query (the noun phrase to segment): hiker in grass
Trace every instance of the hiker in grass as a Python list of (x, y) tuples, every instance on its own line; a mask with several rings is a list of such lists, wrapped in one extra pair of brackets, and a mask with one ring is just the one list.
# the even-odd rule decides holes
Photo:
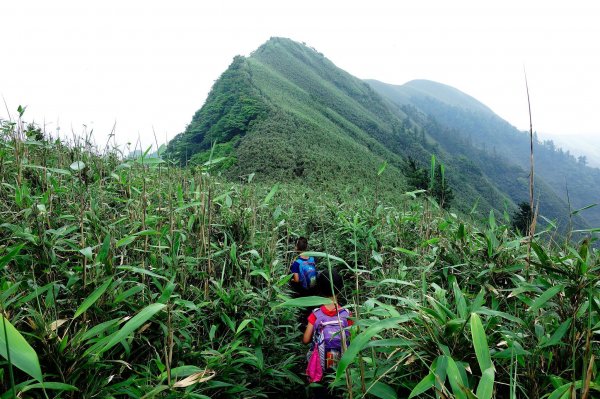
[[(308, 323), (303, 336), (303, 343), (312, 345), (308, 354), (308, 365), (306, 371), (309, 382), (314, 383), (323, 381), (324, 375), (333, 373), (345, 348), (349, 343), (349, 335), (348, 327), (352, 325), (351, 313), (345, 309), (337, 302), (343, 286), (343, 279), (336, 271), (332, 271), (330, 280), (328, 272), (318, 274), (317, 289), (320, 296), (328, 297), (331, 302), (313, 310), (308, 319)], [(313, 397), (317, 399), (338, 397), (329, 393), (326, 386), (318, 386), (313, 391)]]
[(298, 255), (290, 267), (290, 272), (292, 275), (291, 285), (297, 297), (316, 295), (316, 286), (317, 272), (314, 258), (304, 255), (304, 253), (308, 248), (308, 241), (305, 237), (301, 237), (297, 240), (295, 249)]
[[(290, 267), (290, 272), (292, 276), (290, 283), (293, 293), (293, 297), (296, 298), (317, 295), (317, 275), (316, 264), (314, 258), (303, 254), (308, 248), (308, 240), (304, 237), (299, 237), (296, 243), (295, 251), (298, 255)], [(300, 325), (300, 331), (304, 331), (306, 324), (306, 320), (311, 311), (311, 308), (304, 308), (299, 311), (298, 318)]]

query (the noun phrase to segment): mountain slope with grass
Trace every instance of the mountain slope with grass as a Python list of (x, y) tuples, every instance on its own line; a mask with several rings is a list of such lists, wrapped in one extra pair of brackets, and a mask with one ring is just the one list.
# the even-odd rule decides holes
[[(370, 196), (377, 192), (380, 197), (391, 198), (416, 188), (409, 183), (410, 158), (429, 175), (430, 164), (433, 154), (437, 165), (444, 164), (444, 182), (454, 190), (453, 207), (465, 213), (473, 209), (486, 216), (491, 209), (514, 212), (517, 203), (527, 198), (528, 173), (517, 164), (472, 145), (469, 151), (456, 151), (456, 141), (463, 138), (433, 116), (417, 109), (399, 105), (366, 83), (342, 70), (314, 49), (285, 38), (272, 38), (247, 57), (237, 57), (215, 84), (204, 105), (195, 115), (185, 131), (173, 139), (168, 146), (168, 155), (181, 164), (202, 164), (210, 160), (219, 160), (222, 173), (235, 180), (253, 173), (258, 180), (295, 181), (311, 187)], [(539, 184), (544, 196), (542, 211), (544, 216), (566, 223), (569, 206), (540, 180)], [(493, 114), (487, 107), (454, 89), (446, 87), (438, 95), (450, 104), (463, 104), (482, 113)], [(411, 89), (416, 93), (436, 92), (436, 84), (420, 84)], [(387, 163), (387, 169), (380, 175), (376, 174), (383, 163)], [(584, 225), (583, 221), (576, 218), (577, 223)]]
[(46, 137), (43, 130), (21, 121), (0, 121), (0, 398), (158, 398), (165, 399), (312, 398), (305, 374), (308, 345), (303, 345), (297, 308), (331, 302), (322, 298), (292, 298), (290, 266), (297, 237), (306, 236), (320, 272), (338, 271), (346, 282), (337, 300), (354, 314), (349, 345), (339, 361), (336, 373), (325, 376), (324, 386), (336, 385), (341, 398), (395, 399), (406, 398), (595, 398), (600, 390), (600, 342), (595, 338), (600, 324), (600, 258), (593, 244), (599, 233), (590, 232), (584, 240), (548, 245), (546, 238), (557, 233), (552, 229), (538, 232), (531, 245), (504, 220), (490, 214), (485, 223), (474, 223), (472, 218), (435, 207), (427, 197), (405, 195), (375, 204), (375, 199), (309, 187), (299, 179), (278, 184), (251, 178), (237, 184), (215, 174), (217, 163), (183, 168), (146, 153), (128, 159), (115, 149), (101, 155), (85, 136), (71, 144)]
[[(414, 117), (419, 114), (426, 115), (437, 123), (439, 128), (427, 130), (449, 151), (455, 154), (461, 153), (473, 159), (480, 158), (482, 153), (496, 160), (502, 160), (518, 167), (522, 171), (529, 171), (529, 151), (530, 145), (528, 132), (520, 131), (498, 116), (485, 106), (470, 96), (454, 88), (435, 82), (424, 80), (415, 80), (402, 85), (392, 85), (373, 80), (367, 80), (371, 87), (395, 105), (399, 112), (407, 113)], [(551, 140), (540, 141), (535, 134), (534, 142), (535, 169), (542, 211), (548, 206), (547, 202), (553, 200), (551, 193), (565, 202), (570, 201), (573, 211), (595, 203), (600, 203), (600, 169), (586, 166), (585, 157), (577, 157), (559, 147)], [(477, 162), (486, 169), (486, 174), (499, 184), (502, 189), (514, 198), (516, 194), (509, 186), (503, 185), (502, 180), (506, 176), (506, 171), (495, 161), (489, 164)], [(600, 207), (594, 207), (581, 213), (592, 226), (600, 226)]]

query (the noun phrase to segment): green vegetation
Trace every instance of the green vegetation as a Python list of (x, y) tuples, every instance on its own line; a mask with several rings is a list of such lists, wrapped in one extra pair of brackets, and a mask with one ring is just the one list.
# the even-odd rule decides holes
[[(407, 181), (412, 178), (409, 157), (420, 165), (427, 165), (433, 155), (445, 169), (443, 189), (434, 187), (438, 200), (452, 192), (453, 198), (443, 203), (462, 213), (471, 213), (473, 203), (477, 201), (475, 212), (486, 216), (493, 209), (499, 217), (505, 210), (511, 213), (518, 210), (517, 204), (528, 198), (528, 137), (512, 127), (475, 99), (451, 87), (428, 81), (415, 81), (402, 86), (393, 86), (374, 81), (363, 82), (338, 68), (322, 54), (311, 48), (285, 38), (272, 38), (247, 57), (236, 57), (214, 86), (206, 102), (193, 118), (188, 128), (170, 143), (166, 155), (180, 164), (201, 164), (209, 159), (212, 146), (216, 144), (214, 156), (230, 158), (219, 167), (224, 176), (233, 181), (256, 172), (256, 179), (263, 182), (292, 181), (315, 189), (358, 194), (390, 199), (417, 186)], [(600, 225), (600, 206), (571, 216), (573, 211), (595, 202), (600, 195), (600, 172), (587, 167), (584, 162), (562, 156), (560, 150), (547, 151), (547, 146), (538, 143), (535, 148), (537, 167), (536, 185), (540, 199), (540, 224), (557, 224), (563, 233), (572, 225), (581, 228)], [(387, 173), (377, 182), (371, 174), (383, 161), (388, 163)], [(569, 182), (570, 200), (565, 193), (565, 181)]]
[(512, 225), (514, 229), (523, 235), (527, 235), (529, 231), (531, 224), (533, 220), (533, 212), (530, 204), (522, 201), (519, 205), (519, 211), (514, 214), (513, 217)]
[[(112, 151), (101, 156), (81, 142), (66, 145), (18, 122), (2, 121), (0, 133), (0, 315), (0, 389), (2, 397), (119, 398), (176, 398), (305, 397), (304, 371), (306, 348), (301, 345), (294, 307), (288, 306), (288, 269), (296, 236), (309, 236), (311, 249), (320, 254), (319, 268), (338, 267), (347, 282), (343, 299), (356, 316), (350, 345), (331, 382), (343, 388), (347, 397), (541, 398), (594, 397), (600, 388), (598, 330), (600, 323), (599, 260), (593, 230), (578, 244), (546, 245), (557, 232), (539, 231), (528, 255), (526, 239), (511, 232), (509, 218), (462, 216), (442, 210), (437, 201), (412, 192), (381, 197), (395, 171), (392, 164), (362, 171), (373, 181), (373, 198), (352, 192), (316, 190), (293, 179), (274, 186), (251, 175), (236, 184), (210, 173), (224, 161), (213, 158), (205, 164), (183, 169), (157, 156), (124, 160)], [(285, 113), (281, 117), (291, 123), (295, 120)]]
[[(496, 115), (488, 108), (473, 98), (449, 86), (425, 80), (416, 80), (401, 86), (390, 85), (375, 81), (367, 81), (376, 91), (413, 118), (421, 121), (428, 133), (447, 151), (455, 156), (463, 156), (471, 160), (503, 192), (516, 203), (525, 200), (529, 166), (529, 134), (518, 130)], [(577, 157), (559, 148), (550, 140), (541, 141), (534, 135), (534, 149), (536, 168), (536, 186), (540, 189), (541, 215), (559, 221), (564, 228), (568, 225), (568, 216), (572, 211), (598, 202), (600, 195), (600, 169), (588, 167), (585, 157)], [(580, 226), (600, 226), (600, 208), (596, 207), (588, 210), (577, 217), (575, 223)], [(450, 161), (447, 168), (455, 171)]]

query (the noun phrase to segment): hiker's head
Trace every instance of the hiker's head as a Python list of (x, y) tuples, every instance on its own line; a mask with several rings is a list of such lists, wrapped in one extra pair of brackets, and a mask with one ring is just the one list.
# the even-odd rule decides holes
[(335, 294), (335, 296), (338, 296), (343, 288), (344, 285), (342, 276), (335, 270), (332, 270), (331, 272), (333, 284), (331, 284), (329, 277), (329, 271), (320, 272), (317, 278), (317, 287), (320, 295), (327, 297), (333, 297), (332, 292), (332, 285), (333, 285), (333, 291)]
[(296, 243), (296, 250), (300, 252), (306, 251), (308, 247), (308, 240), (304, 237), (299, 237)]

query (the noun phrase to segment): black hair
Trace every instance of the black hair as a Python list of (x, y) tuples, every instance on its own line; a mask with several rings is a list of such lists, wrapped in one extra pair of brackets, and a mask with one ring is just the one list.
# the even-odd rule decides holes
[[(332, 297), (332, 285), (329, 278), (329, 271), (324, 271), (320, 272), (317, 278), (317, 288), (319, 295), (327, 297)], [(332, 269), (331, 274), (335, 296), (339, 296), (343, 288), (344, 284), (342, 276), (334, 269)]]
[(308, 247), (308, 242), (307, 238), (303, 237), (299, 237), (296, 243), (296, 249), (300, 251), (306, 251)]

